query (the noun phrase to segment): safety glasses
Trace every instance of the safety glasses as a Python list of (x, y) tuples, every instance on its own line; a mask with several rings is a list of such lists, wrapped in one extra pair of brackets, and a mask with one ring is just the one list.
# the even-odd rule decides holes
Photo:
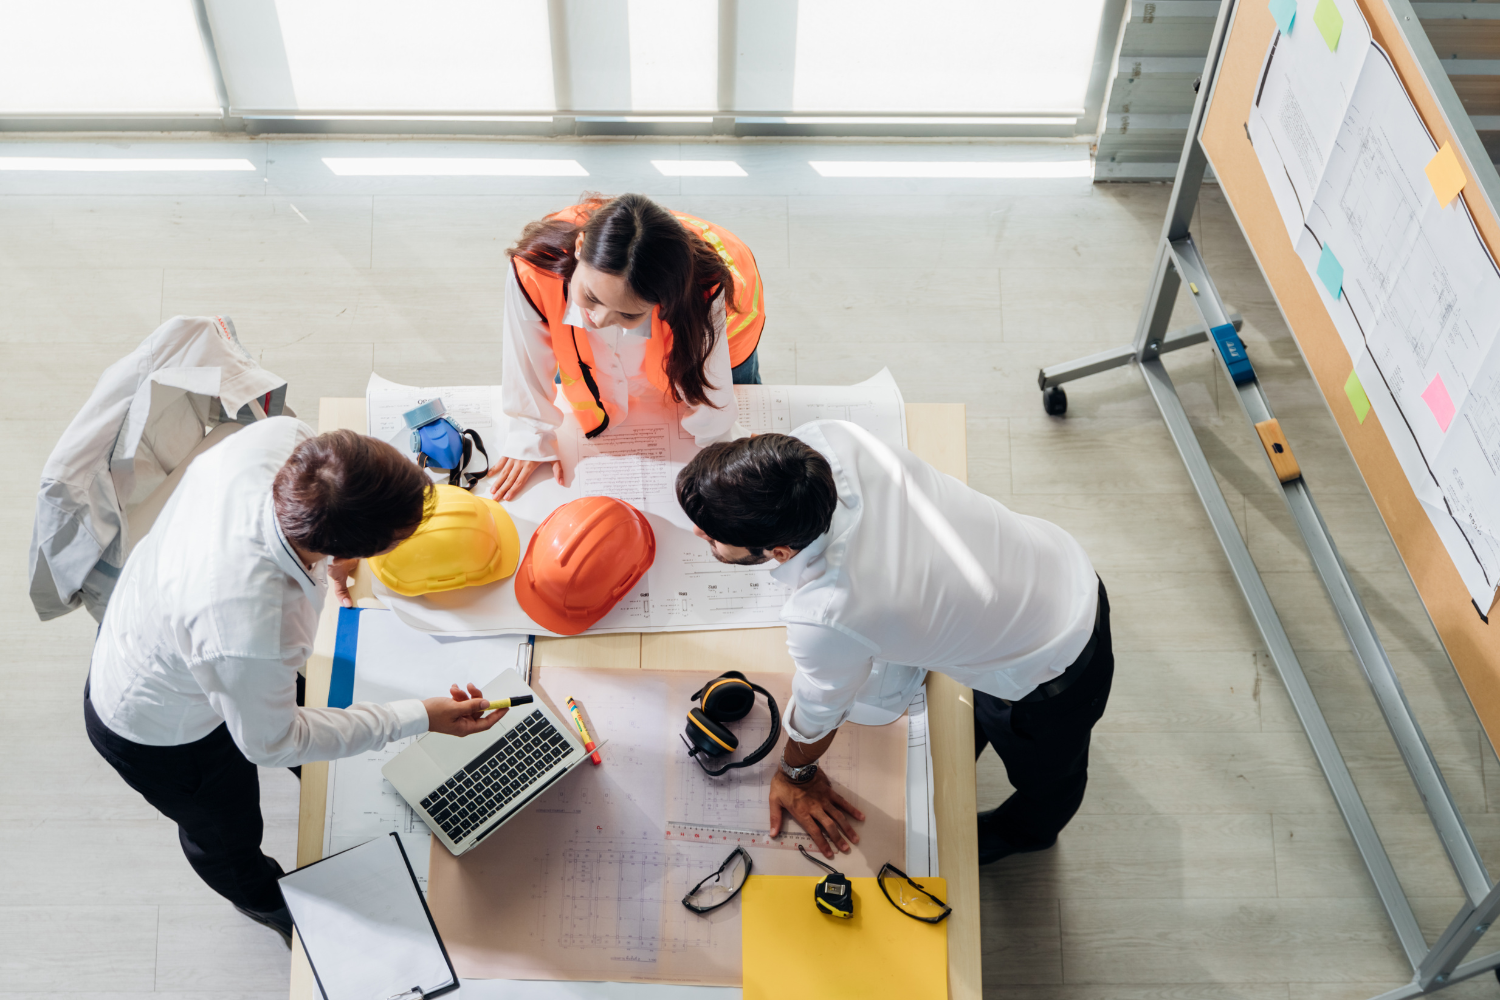
[(937, 924), (947, 918), (952, 911), (946, 903), (929, 892), (892, 864), (887, 863), (879, 871), (878, 880), (881, 890), (891, 904), (907, 916), (926, 923)]
[(751, 858), (742, 847), (736, 847), (726, 859), (717, 871), (705, 878), (682, 898), (682, 904), (691, 911), (700, 914), (707, 914), (731, 901), (744, 885), (753, 868)]

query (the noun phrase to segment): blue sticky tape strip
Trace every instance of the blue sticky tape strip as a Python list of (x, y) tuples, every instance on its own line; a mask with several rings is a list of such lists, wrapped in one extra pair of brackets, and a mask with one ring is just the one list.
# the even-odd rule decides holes
[(1233, 382), (1237, 385), (1255, 379), (1255, 373), (1246, 353), (1244, 346), (1232, 323), (1212, 327), (1211, 332), (1223, 358)]
[(331, 678), (327, 706), (337, 708), (347, 708), (352, 704), (359, 625), (359, 616), (362, 609), (341, 607), (339, 611)]

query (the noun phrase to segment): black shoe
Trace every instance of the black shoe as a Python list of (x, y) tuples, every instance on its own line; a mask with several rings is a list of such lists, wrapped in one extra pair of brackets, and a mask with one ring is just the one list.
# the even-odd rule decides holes
[(978, 814), (978, 862), (981, 866), (990, 864), (1010, 855), (1040, 851), (1049, 849), (1057, 844), (1055, 835), (1048, 843), (1030, 846), (1015, 846), (993, 829), (997, 808)]
[(267, 912), (259, 912), (236, 906), (236, 910), (247, 917), (277, 932), (283, 939), (289, 950), (292, 944), (293, 921), (288, 908), (283, 906), (276, 910)]

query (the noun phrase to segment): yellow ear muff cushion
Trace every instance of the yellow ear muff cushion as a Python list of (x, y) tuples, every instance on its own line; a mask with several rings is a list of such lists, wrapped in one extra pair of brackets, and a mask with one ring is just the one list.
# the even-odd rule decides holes
[(725, 752), (733, 752), (737, 747), (737, 738), (725, 728), (718, 725), (708, 718), (699, 709), (695, 708), (689, 711), (688, 717), (690, 724), (710, 738), (714, 743), (723, 748)]

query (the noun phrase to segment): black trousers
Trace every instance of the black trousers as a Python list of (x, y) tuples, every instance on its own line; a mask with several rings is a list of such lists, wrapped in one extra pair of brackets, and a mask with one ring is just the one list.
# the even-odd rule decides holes
[(1036, 702), (1009, 702), (978, 691), (974, 691), (975, 747), (976, 758), (986, 745), (994, 745), (1015, 791), (986, 821), (981, 836), (993, 834), (1018, 851), (1048, 847), (1077, 811), (1084, 797), (1091, 730), (1103, 713), (1110, 691), (1114, 666), (1106, 591), (1101, 581), (1095, 647), (1088, 664), (1077, 664), (1084, 672), (1062, 693)]
[(246, 759), (223, 724), (199, 741), (177, 746), (149, 746), (136, 743), (114, 733), (99, 719), (90, 702), (86, 683), (83, 707), (88, 738), (100, 755), (153, 806), (178, 825), (180, 844), (189, 863), (207, 885), (236, 906), (259, 912), (275, 911), (284, 905), (277, 879), (283, 872), (280, 865), (261, 851), (263, 828), (257, 767)]

